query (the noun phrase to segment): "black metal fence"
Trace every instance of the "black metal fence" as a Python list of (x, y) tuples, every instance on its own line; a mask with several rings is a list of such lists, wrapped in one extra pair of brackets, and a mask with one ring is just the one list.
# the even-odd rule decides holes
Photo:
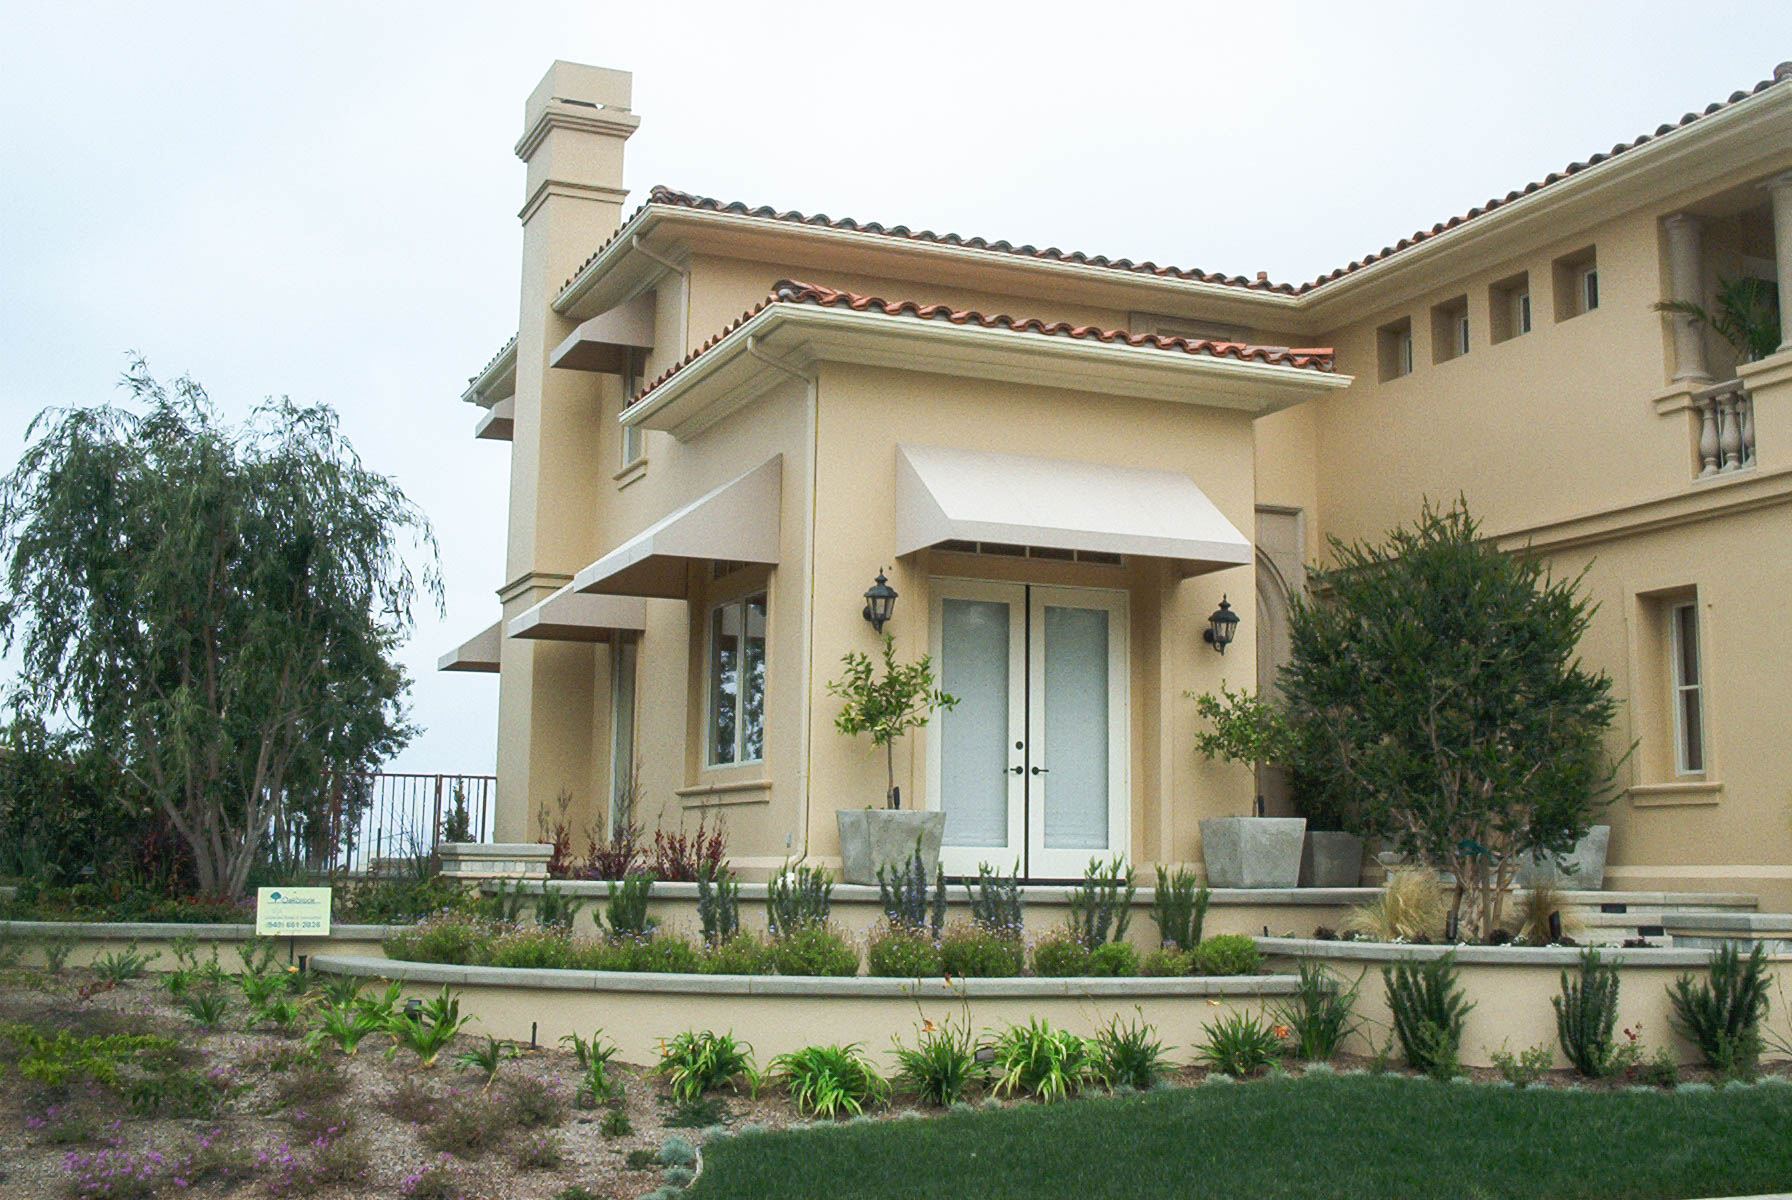
[(382, 860), (406, 859), (429, 854), (443, 840), (487, 841), (493, 824), (496, 792), (496, 776), (482, 775), (378, 772), (342, 779), (332, 789), (325, 841), (329, 862), (317, 865), (332, 872), (357, 873), (377, 869)]

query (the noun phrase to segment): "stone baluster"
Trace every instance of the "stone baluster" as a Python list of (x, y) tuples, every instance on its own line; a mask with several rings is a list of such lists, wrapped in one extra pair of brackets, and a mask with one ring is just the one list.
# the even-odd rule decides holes
[(1717, 397), (1719, 409), (1719, 437), (1721, 461), (1720, 471), (1728, 472), (1740, 469), (1742, 462), (1742, 441), (1736, 409), (1736, 392), (1726, 391)]
[(1746, 469), (1756, 466), (1754, 409), (1753, 398), (1745, 391), (1738, 393), (1737, 403), (1739, 415), (1743, 460), (1742, 464)]
[(1699, 398), (1700, 429), (1699, 448), (1702, 467), (1698, 477), (1705, 478), (1718, 474), (1719, 437), (1717, 415), (1717, 402), (1715, 396), (1707, 395)]

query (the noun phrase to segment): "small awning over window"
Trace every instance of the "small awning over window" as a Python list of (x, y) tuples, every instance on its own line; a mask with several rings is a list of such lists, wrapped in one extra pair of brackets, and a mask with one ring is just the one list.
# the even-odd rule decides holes
[(583, 322), (550, 353), (549, 362), (550, 367), (616, 374), (625, 373), (631, 352), (648, 350), (653, 346), (654, 323), (654, 293), (645, 293), (630, 301)]
[(507, 632), (511, 638), (592, 643), (609, 642), (622, 633), (638, 632), (645, 629), (646, 606), (644, 600), (634, 597), (586, 595), (575, 592), (569, 583), (509, 622)]
[(1190, 478), (1176, 472), (928, 446), (904, 445), (897, 447), (897, 554), (906, 554), (951, 540), (1160, 558), (1174, 562), (1185, 577), (1252, 562), (1252, 543), (1234, 527)]
[(470, 672), (493, 673), (500, 671), (499, 656), (502, 633), (502, 622), (497, 622), (454, 650), (438, 658), (438, 670), (445, 672)]
[(573, 592), (618, 596), (685, 598), (688, 563), (694, 559), (776, 564), (780, 551), (781, 454), (668, 515), (578, 573), (570, 586)]

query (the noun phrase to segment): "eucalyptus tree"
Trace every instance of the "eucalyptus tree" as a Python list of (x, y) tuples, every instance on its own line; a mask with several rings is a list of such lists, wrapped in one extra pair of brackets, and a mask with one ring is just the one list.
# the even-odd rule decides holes
[(69, 722), (141, 787), (192, 851), (198, 885), (207, 894), (236, 897), (269, 849), (270, 831), (313, 820), (327, 780), (376, 766), (413, 735), (404, 710), (409, 681), (394, 657), (420, 592), (442, 603), (436, 548), (428, 523), (393, 481), (366, 468), (346, 440), (331, 408), (269, 399), (236, 427), (222, 421), (201, 386), (184, 376), (164, 388), (137, 359), (122, 378), (129, 402), (42, 412), (32, 423), (22, 459), (0, 486), (0, 560), (5, 566), (0, 635), (22, 664), (17, 702)]

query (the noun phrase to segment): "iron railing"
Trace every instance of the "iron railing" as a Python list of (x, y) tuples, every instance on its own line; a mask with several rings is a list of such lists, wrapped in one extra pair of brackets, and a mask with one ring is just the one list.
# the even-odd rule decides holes
[(363, 873), (379, 869), (383, 863), (431, 854), (442, 840), (457, 807), (457, 797), (464, 803), (467, 827), (465, 841), (486, 842), (494, 820), (496, 776), (484, 775), (374, 772), (343, 778), (332, 785), (321, 862), (314, 860), (314, 868), (334, 873)]

